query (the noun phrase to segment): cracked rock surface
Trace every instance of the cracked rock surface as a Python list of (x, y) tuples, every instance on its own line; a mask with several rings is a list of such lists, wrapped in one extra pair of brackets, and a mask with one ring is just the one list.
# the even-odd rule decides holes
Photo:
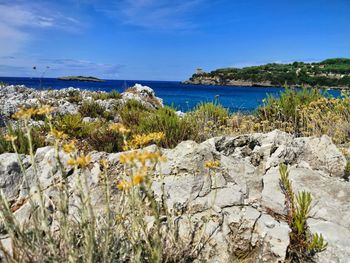
[[(280, 188), (278, 167), (281, 162), (289, 165), (290, 179), (295, 192), (302, 190), (310, 191), (313, 198), (311, 217), (308, 222), (311, 232), (320, 232), (329, 244), (327, 250), (317, 255), (316, 262), (347, 262), (350, 257), (350, 183), (343, 179), (346, 160), (342, 154), (326, 135), (319, 138), (295, 138), (278, 130), (264, 134), (260, 133), (230, 137), (216, 137), (199, 144), (192, 141), (181, 142), (175, 149), (160, 149), (168, 161), (157, 165), (152, 187), (157, 198), (165, 200), (168, 208), (178, 215), (179, 233), (183, 238), (193, 234), (199, 238), (203, 231), (210, 239), (204, 250), (211, 262), (228, 262), (245, 254), (250, 254), (251, 262), (284, 262), (289, 242), (290, 227), (282, 218), (286, 213), (284, 204), (285, 198)], [(54, 157), (54, 150), (50, 147), (37, 149), (36, 158), (40, 178), (46, 193), (54, 202), (58, 197), (53, 185), (59, 176)], [(25, 196), (14, 157), (3, 153), (0, 157), (0, 188), (14, 200)], [(94, 152), (91, 153), (94, 164), (86, 175), (92, 190), (92, 200), (95, 209), (103, 209), (103, 200), (99, 186), (99, 169), (98, 158), (107, 158), (116, 167), (120, 166), (119, 161), (120, 153), (109, 154)], [(25, 202), (15, 213), (21, 222), (30, 219)], [(211, 160), (220, 160), (220, 167), (209, 171), (205, 166), (205, 162)], [(74, 193), (74, 172), (69, 179)], [(156, 151), (156, 146), (148, 146), (147, 151)], [(64, 161), (68, 157), (61, 152), (61, 157)], [(32, 168), (26, 167), (29, 177)], [(160, 172), (164, 177), (164, 182), (159, 177)], [(160, 190), (163, 183), (165, 191)], [(194, 224), (196, 233), (192, 233)]]

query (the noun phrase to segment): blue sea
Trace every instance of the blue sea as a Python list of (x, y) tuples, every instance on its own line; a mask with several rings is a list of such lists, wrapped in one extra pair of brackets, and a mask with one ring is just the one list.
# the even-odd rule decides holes
[[(172, 106), (179, 110), (186, 112), (194, 108), (198, 103), (205, 102), (213, 102), (217, 96), (220, 104), (227, 108), (232, 112), (252, 112), (261, 104), (263, 99), (267, 97), (267, 94), (271, 94), (277, 97), (284, 88), (264, 87), (242, 87), (195, 85), (186, 85), (176, 81), (155, 81), (133, 80), (107, 80), (104, 82), (90, 82), (68, 81), (64, 81), (53, 78), (30, 78), (8, 77), (0, 77), (0, 81), (5, 83), (23, 85), (33, 88), (45, 88), (60, 89), (70, 87), (92, 90), (107, 91), (115, 90), (122, 92), (128, 87), (132, 86), (137, 83), (151, 87), (155, 92), (157, 96), (163, 99), (164, 104)], [(336, 97), (340, 95), (340, 90), (329, 90), (329, 94)]]

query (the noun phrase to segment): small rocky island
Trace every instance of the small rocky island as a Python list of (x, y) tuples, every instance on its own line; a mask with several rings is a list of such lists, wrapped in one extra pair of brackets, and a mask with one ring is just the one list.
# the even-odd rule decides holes
[(90, 76), (89, 76), (65, 76), (57, 78), (58, 80), (69, 81), (76, 81), (93, 82), (104, 82), (104, 80), (94, 77)]

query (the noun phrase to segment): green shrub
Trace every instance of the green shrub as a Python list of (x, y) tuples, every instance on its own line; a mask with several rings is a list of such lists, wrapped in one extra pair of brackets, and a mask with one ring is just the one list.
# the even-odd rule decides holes
[(137, 126), (140, 122), (147, 114), (147, 113), (151, 111), (148, 109), (138, 101), (134, 100), (127, 100), (125, 104), (121, 106), (117, 110), (122, 119), (123, 123), (128, 127), (132, 127)]
[(116, 152), (122, 150), (123, 139), (121, 135), (119, 134), (112, 133), (108, 130), (109, 124), (105, 122), (100, 121), (96, 122), (83, 122), (80, 114), (73, 115), (65, 115), (59, 118), (53, 122), (55, 129), (62, 131), (66, 134), (72, 139), (77, 139), (85, 146), (86, 150), (93, 150), (109, 152)]
[(159, 132), (163, 132), (165, 136), (164, 140), (162, 140), (161, 145), (165, 147), (174, 147), (182, 141), (190, 139), (195, 139), (196, 133), (195, 126), (191, 124), (189, 118), (181, 118), (177, 116), (175, 110), (169, 107), (163, 107), (165, 108), (160, 108), (155, 111), (150, 112), (146, 117), (140, 120), (140, 123), (137, 129), (137, 132), (146, 133)]
[(104, 112), (105, 112), (105, 108), (99, 104), (93, 101), (84, 101), (82, 105), (79, 108), (79, 113), (84, 117), (88, 117), (97, 118), (103, 116)]
[(74, 115), (68, 114), (64, 115), (56, 119), (53, 124), (55, 129), (62, 131), (71, 137), (75, 138), (80, 139), (86, 138), (95, 128), (95, 124), (93, 123), (84, 122), (82, 121), (82, 117), (79, 113)]
[(122, 98), (121, 94), (117, 91), (115, 90), (113, 90), (109, 92), (101, 92), (93, 94), (93, 99), (95, 100), (99, 100), (116, 99), (120, 99)]
[(229, 111), (216, 102), (211, 102), (209, 103), (200, 103), (192, 112), (188, 113), (185, 117), (193, 128), (197, 133), (195, 140), (198, 141), (203, 141), (211, 137), (217, 136), (223, 133), (223, 130), (226, 128), (229, 115)]
[(79, 91), (77, 90), (70, 90), (67, 95), (66, 100), (70, 102), (71, 103), (76, 103), (76, 104), (80, 103), (83, 99)]
[(263, 100), (264, 104), (257, 109), (257, 115), (260, 121), (279, 122), (288, 122), (292, 124), (296, 133), (299, 132), (301, 115), (300, 111), (303, 106), (307, 106), (312, 102), (316, 101), (325, 96), (325, 94), (323, 94), (317, 89), (307, 89), (305, 88), (301, 90), (290, 89), (286, 88), (280, 95), (280, 97), (275, 97), (272, 95), (268, 95), (267, 101)]
[[(18, 153), (25, 154), (29, 154), (29, 142), (23, 127), (19, 124), (15, 127), (14, 127), (10, 125), (7, 127), (7, 134), (10, 134), (16, 136), (17, 138), (15, 141), (15, 145), (17, 149)], [(35, 127), (34, 126), (31, 130), (32, 144), (34, 152), (37, 148), (38, 148), (42, 147), (46, 145), (45, 138), (46, 140), (45, 132), (45, 128)], [(11, 152), (15, 151), (13, 150), (11, 142), (5, 140), (4, 135), (5, 137), (5, 133), (0, 131), (0, 154), (3, 153), (7, 152)]]
[(221, 105), (216, 102), (211, 102), (207, 103), (200, 103), (200, 104), (196, 106), (193, 113), (197, 119), (197, 121), (201, 123), (201, 124), (205, 124), (210, 121), (218, 125), (222, 125), (225, 124), (229, 115), (229, 111)]
[(110, 153), (123, 151), (123, 138), (121, 134), (112, 132), (109, 129), (109, 125), (100, 123), (98, 123), (93, 127), (95, 128), (91, 131), (86, 139), (86, 141), (91, 148), (91, 150), (102, 151)]

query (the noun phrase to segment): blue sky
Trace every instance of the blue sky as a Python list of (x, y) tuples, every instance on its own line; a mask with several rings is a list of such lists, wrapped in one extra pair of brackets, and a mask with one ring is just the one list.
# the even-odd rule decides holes
[[(316, 61), (332, 57), (350, 57), (350, 0), (306, 0), (280, 1), (264, 0), (189, 0), (185, 1), (171, 0), (52, 0), (16, 0), (6, 1), (0, 0), (0, 76), (39, 76), (46, 70), (45, 76), (50, 77), (65, 75), (90, 75), (110, 79), (181, 80), (188, 78), (198, 66), (207, 71), (222, 67), (241, 67), (271, 62)], [(37, 66), (36, 72), (31, 68)], [(51, 67), (46, 71), (47, 66)]]

